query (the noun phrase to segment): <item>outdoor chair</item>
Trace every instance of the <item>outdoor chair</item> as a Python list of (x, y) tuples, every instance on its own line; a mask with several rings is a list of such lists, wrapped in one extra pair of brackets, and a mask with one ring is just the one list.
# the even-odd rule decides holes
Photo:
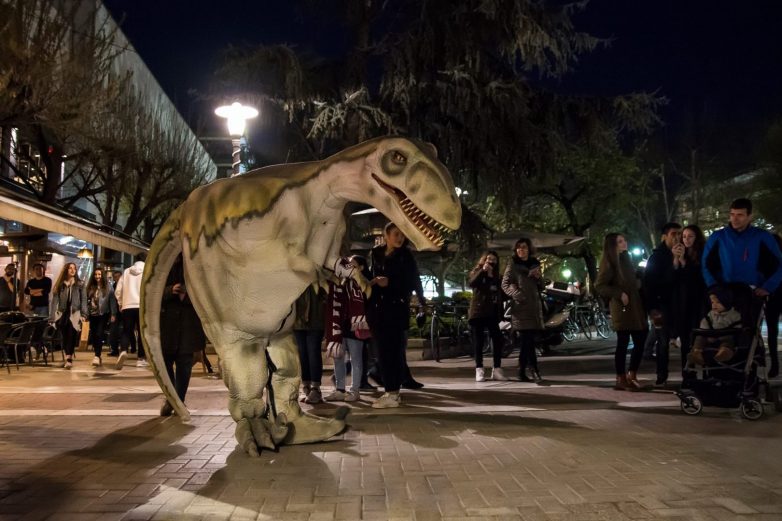
[(20, 323), (27, 322), (27, 317), (22, 312), (18, 311), (7, 311), (0, 313), (0, 322), (5, 323), (16, 324)]
[(11, 323), (0, 322), (0, 349), (1, 351), (0, 366), (5, 364), (10, 374), (10, 360), (8, 356), (8, 352), (5, 344), (5, 340), (11, 330), (15, 325)]
[(10, 372), (10, 360), (8, 357), (8, 349), (11, 348), (13, 349), (15, 363), (18, 371), (19, 369), (19, 350), (20, 348), (26, 351), (28, 347), (36, 327), (36, 323), (32, 322), (23, 322), (25, 323), (14, 324), (3, 342), (4, 350), (9, 374)]
[(44, 351), (43, 356), (44, 365), (48, 365), (48, 358), (43, 339), (45, 332), (48, 326), (48, 322), (45, 320), (33, 320), (32, 323), (36, 325), (27, 347), (28, 364), (32, 365), (34, 360), (33, 353), (33, 348), (37, 347)]
[(50, 353), (52, 358), (51, 361), (54, 365), (54, 351), (59, 349), (62, 353), (63, 361), (65, 360), (64, 353), (62, 350), (62, 344), (60, 332), (53, 324), (47, 324), (42, 335), (42, 343), (44, 351), (44, 356), (47, 357)]

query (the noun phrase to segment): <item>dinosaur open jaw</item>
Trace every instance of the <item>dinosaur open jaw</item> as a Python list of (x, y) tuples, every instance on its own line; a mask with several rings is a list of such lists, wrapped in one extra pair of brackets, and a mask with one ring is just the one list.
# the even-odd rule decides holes
[(438, 247), (442, 247), (445, 242), (445, 238), (441, 235), (452, 230), (436, 220), (421, 210), (408, 198), (404, 192), (384, 182), (373, 173), (372, 176), (376, 182), (396, 199), (401, 210), (412, 224), (431, 242)]

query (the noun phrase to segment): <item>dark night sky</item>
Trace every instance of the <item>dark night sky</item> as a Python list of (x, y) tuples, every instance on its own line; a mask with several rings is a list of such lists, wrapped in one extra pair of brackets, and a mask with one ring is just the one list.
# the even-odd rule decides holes
[[(655, 91), (671, 100), (663, 113), (670, 134), (679, 132), (691, 108), (706, 106), (719, 127), (729, 125), (746, 129), (746, 133), (759, 135), (771, 120), (782, 116), (782, 36), (778, 28), (782, 15), (782, 0), (592, 0), (586, 11), (575, 17), (577, 28), (599, 37), (614, 38), (611, 46), (582, 57), (572, 72), (555, 84), (555, 89), (570, 93), (609, 95), (645, 90)], [(326, 54), (338, 52), (342, 45), (339, 29), (297, 7), (300, 2), (270, 1), (195, 2), (190, 0), (103, 0), (118, 20), (125, 16), (122, 28), (160, 83), (186, 116), (189, 105), (188, 88), (205, 90), (215, 65), (218, 52), (229, 44), (292, 43), (301, 48), (312, 48)]]

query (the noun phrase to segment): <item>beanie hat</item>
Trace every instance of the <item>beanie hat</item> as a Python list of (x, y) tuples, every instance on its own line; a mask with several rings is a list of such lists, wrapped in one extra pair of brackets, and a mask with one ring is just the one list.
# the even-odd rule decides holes
[(714, 295), (719, 301), (726, 310), (733, 307), (733, 297), (732, 293), (729, 289), (719, 285), (715, 285), (710, 288), (708, 292), (709, 295)]

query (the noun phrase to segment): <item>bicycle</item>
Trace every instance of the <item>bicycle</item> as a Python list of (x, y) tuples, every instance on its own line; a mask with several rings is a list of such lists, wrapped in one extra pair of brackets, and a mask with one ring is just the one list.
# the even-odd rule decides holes
[(607, 339), (611, 332), (611, 326), (600, 302), (597, 298), (592, 297), (588, 297), (584, 303), (578, 304), (572, 309), (571, 314), (566, 323), (564, 335), (565, 339), (569, 341), (574, 340), (579, 333), (583, 333), (587, 340), (591, 340), (592, 336), (592, 327), (594, 327), (596, 334), (602, 338)]
[(606, 339), (608, 338), (612, 330), (609, 320), (599, 299), (593, 297), (592, 302), (592, 317), (596, 332), (601, 338)]
[(432, 309), (430, 327), (430, 339), (433, 357), (435, 361), (440, 362), (441, 346), (441, 339), (448, 339), (449, 347), (454, 348), (458, 354), (462, 351), (464, 346), (469, 344), (469, 326), (465, 315), (466, 309), (453, 303), (433, 304)]
[(564, 324), (563, 333), (563, 337), (566, 341), (570, 342), (576, 339), (580, 329), (577, 323), (574, 318), (573, 313), (574, 315), (573, 309), (571, 309), (571, 313), (566, 320)]

